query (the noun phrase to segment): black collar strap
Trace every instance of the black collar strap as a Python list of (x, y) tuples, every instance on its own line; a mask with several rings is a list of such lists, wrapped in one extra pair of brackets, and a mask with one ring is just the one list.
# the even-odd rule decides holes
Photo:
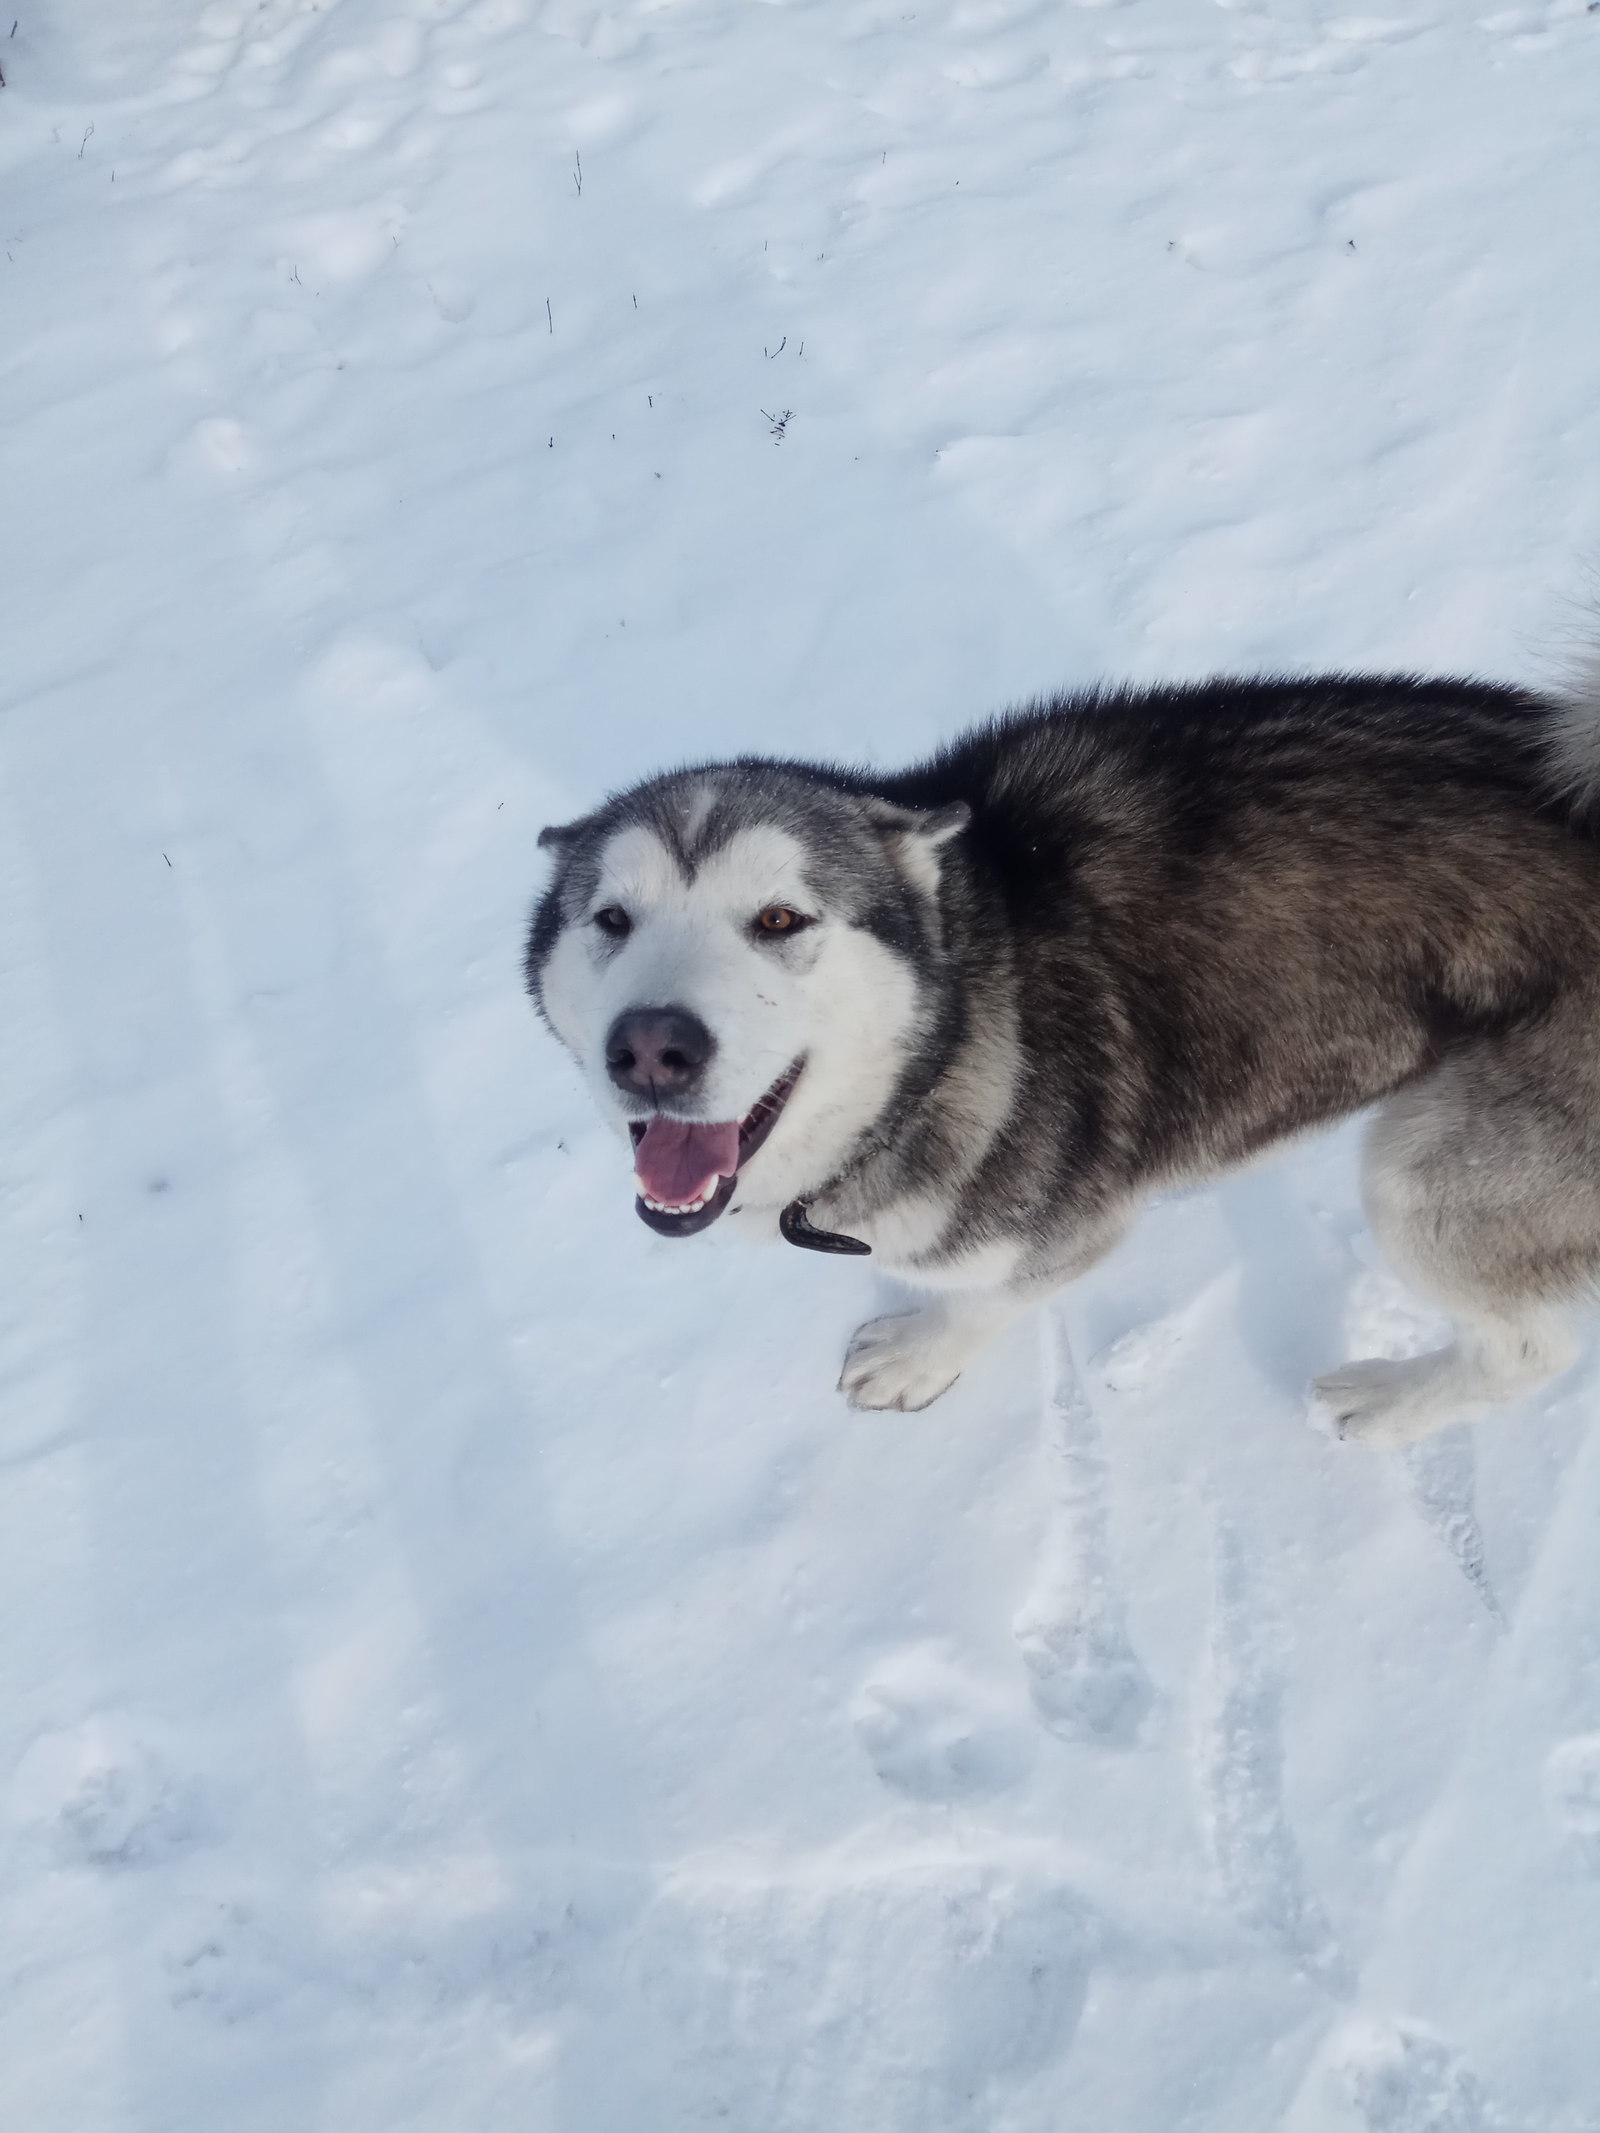
[(786, 1241), (799, 1248), (826, 1253), (850, 1255), (870, 1255), (871, 1247), (863, 1241), (846, 1235), (819, 1230), (810, 1224), (804, 1203), (797, 1199), (783, 1210), (779, 1219), (780, 1232)]

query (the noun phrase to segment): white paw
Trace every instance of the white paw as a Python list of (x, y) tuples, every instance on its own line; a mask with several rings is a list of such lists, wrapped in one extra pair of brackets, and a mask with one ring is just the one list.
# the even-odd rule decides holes
[(1485, 1403), (1468, 1399), (1457, 1383), (1449, 1350), (1419, 1357), (1357, 1360), (1315, 1379), (1310, 1392), (1310, 1416), (1313, 1426), (1342, 1440), (1392, 1446), (1403, 1445), (1474, 1412)]
[(967, 1354), (953, 1341), (941, 1311), (933, 1309), (877, 1319), (861, 1326), (851, 1340), (838, 1386), (853, 1409), (916, 1411), (927, 1407), (957, 1379)]

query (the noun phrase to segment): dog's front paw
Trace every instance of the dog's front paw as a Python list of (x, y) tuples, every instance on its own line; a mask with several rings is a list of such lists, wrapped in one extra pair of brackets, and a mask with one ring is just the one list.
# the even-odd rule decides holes
[(925, 1408), (946, 1391), (959, 1375), (966, 1357), (955, 1351), (944, 1316), (937, 1308), (873, 1320), (860, 1327), (851, 1340), (838, 1386), (853, 1409), (915, 1411)]

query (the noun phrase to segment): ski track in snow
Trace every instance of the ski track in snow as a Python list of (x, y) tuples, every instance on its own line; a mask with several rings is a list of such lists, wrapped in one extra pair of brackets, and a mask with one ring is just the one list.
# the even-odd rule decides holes
[(0, 1652), (0, 2116), (32, 2133), (685, 2127), (937, 2133), (1595, 2133), (1600, 2126), (1600, 1601), (1593, 1365), (1513, 1415), (1391, 1457), (1328, 1445), (1300, 1426), (1303, 1383), (1340, 1352), (1413, 1352), (1440, 1332), (1373, 1262), (1355, 1202), (1355, 1128), (1151, 1213), (1107, 1264), (920, 1417), (848, 1417), (829, 1389), (873, 1277), (716, 1233), (691, 1252), (643, 1233), (614, 1149), (516, 990), (537, 829), (664, 759), (754, 748), (897, 761), (1000, 703), (1094, 676), (1345, 662), (1548, 674), (1572, 637), (1600, 532), (1596, 396), (1600, 20), (1579, 0), (1472, 9), (1323, 0), (1095, 4), (521, 0), (17, 0), (0, 93), (7, 647), (0, 743)]

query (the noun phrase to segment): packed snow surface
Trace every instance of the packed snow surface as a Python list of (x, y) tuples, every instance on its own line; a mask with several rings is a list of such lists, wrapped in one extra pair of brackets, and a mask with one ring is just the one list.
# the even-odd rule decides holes
[(518, 991), (539, 826), (684, 755), (769, 749), (895, 764), (1003, 703), (1098, 676), (1395, 664), (1544, 679), (1576, 636), (1600, 533), (1600, 13), (1575, 0), (1128, 0), (213, 0), (13, 0), (0, 24), (4, 658), (0, 726), (0, 1596), (0, 2120), (19, 2133), (1266, 2133), (1592, 2133), (1600, 2124), (1600, 1455), (1594, 1362), (1519, 1410), (1399, 1456), (1334, 1446), (1302, 1427), (1303, 1381), (1352, 1352), (1408, 1352), (1439, 1333), (1376, 1261), (1356, 1203), (1355, 1126), (1149, 1213), (1127, 1246), (921, 1416), (853, 1416), (831, 1389), (848, 1331), (893, 1293), (871, 1266), (644, 1230), (621, 1152)]

